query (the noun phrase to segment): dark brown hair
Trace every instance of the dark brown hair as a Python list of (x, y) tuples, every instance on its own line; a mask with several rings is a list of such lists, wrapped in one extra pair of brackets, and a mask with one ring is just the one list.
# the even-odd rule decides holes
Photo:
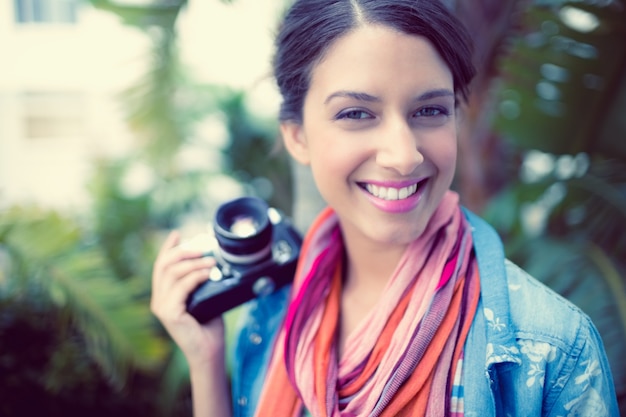
[(475, 74), (475, 69), (472, 62), (472, 42), (467, 30), (453, 14), (438, 0), (296, 0), (286, 14), (277, 34), (275, 44), (276, 50), (273, 63), (274, 75), (283, 99), (279, 115), (280, 120), (301, 123), (304, 99), (309, 88), (312, 69), (323, 57), (334, 41), (363, 24), (376, 24), (386, 26), (405, 34), (423, 36), (430, 41), (447, 64), (453, 76), (454, 90), (462, 99), (467, 100), (469, 83)]

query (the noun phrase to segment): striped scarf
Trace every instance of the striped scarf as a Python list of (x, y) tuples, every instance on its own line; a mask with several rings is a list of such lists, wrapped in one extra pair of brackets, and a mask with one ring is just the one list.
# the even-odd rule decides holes
[(336, 215), (328, 208), (320, 214), (306, 236), (296, 274), (286, 319), (275, 346), (256, 416), (261, 417), (300, 416), (304, 407), (315, 417), (362, 416), (449, 416), (451, 391), (456, 367), (477, 306), (479, 295), (479, 275), (472, 249), (471, 231), (461, 211), (456, 193), (447, 192), (423, 234), (408, 246), (377, 305), (348, 338), (343, 356), (339, 358), (337, 352), (337, 330), (339, 325), (342, 276), (341, 262), (343, 247)]

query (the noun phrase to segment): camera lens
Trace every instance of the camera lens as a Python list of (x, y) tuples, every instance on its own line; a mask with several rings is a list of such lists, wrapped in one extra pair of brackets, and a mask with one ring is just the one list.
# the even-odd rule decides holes
[(268, 206), (263, 200), (251, 197), (243, 197), (224, 204), (218, 208), (215, 218), (214, 229), (222, 257), (228, 262), (239, 264), (249, 264), (257, 262), (271, 256), (272, 232), (272, 225), (268, 217)]
[(230, 231), (234, 234), (238, 236), (243, 238), (255, 235), (258, 231), (260, 229), (259, 226), (254, 218), (249, 216), (241, 216), (241, 217), (234, 219)]

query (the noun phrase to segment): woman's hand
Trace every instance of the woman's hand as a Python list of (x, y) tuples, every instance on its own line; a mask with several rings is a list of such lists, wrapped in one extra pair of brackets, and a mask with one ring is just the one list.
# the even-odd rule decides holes
[(203, 367), (212, 362), (223, 361), (224, 347), (224, 327), (222, 318), (217, 318), (205, 324), (201, 324), (186, 311), (186, 301), (190, 293), (200, 284), (208, 279), (210, 270), (215, 264), (215, 259), (204, 256), (202, 252), (186, 249), (179, 246), (181, 236), (176, 232), (172, 232), (164, 242), (155, 261), (152, 278), (152, 287), (151, 310), (162, 323), (173, 339), (183, 352), (189, 363), (190, 367), (197, 366)]
[(205, 324), (201, 324), (186, 311), (186, 301), (190, 293), (200, 284), (208, 279), (210, 270), (215, 264), (215, 259), (208, 257), (204, 257), (202, 252), (187, 249), (179, 246), (180, 238), (178, 233), (172, 232), (162, 245), (154, 265), (152, 280), (152, 291), (151, 308), (184, 354), (189, 364), (193, 403), (193, 413), (195, 417), (231, 416), (230, 397), (224, 360), (224, 325), (221, 316)]

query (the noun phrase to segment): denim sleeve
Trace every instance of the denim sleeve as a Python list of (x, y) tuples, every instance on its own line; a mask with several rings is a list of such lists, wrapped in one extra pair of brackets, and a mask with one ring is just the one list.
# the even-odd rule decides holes
[(585, 316), (576, 341), (568, 359), (552, 389), (552, 397), (548, 393), (548, 398), (554, 398), (552, 404), (546, 404), (546, 410), (550, 410), (547, 415), (556, 417), (575, 416), (618, 417), (619, 413), (612, 375), (600, 336), (589, 318)]
[(238, 417), (250, 417), (254, 415), (259, 397), (263, 386), (275, 339), (285, 314), (289, 291), (289, 287), (285, 287), (272, 294), (253, 300), (242, 307), (239, 327), (233, 349), (232, 374), (231, 383), (233, 406), (233, 416)]

